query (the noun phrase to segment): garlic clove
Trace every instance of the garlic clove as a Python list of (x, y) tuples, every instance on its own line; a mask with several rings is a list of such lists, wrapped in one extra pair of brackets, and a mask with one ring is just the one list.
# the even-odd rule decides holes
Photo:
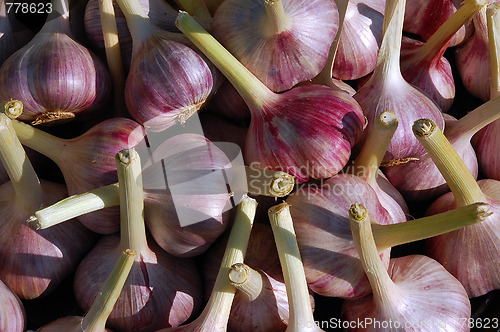
[(300, 0), (245, 1), (225, 0), (216, 11), (211, 27), (214, 36), (246, 67), (261, 81), (273, 91), (278, 92), (288, 90), (298, 83), (314, 78), (322, 69), (327, 59), (329, 47), (333, 40), (338, 27), (338, 14), (335, 2), (320, 0), (306, 1)]

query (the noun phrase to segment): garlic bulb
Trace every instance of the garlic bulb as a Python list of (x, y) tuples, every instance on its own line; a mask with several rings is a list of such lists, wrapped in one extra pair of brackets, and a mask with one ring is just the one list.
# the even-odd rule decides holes
[(19, 119), (32, 121), (36, 124), (44, 123), (73, 118), (80, 112), (88, 112), (101, 108), (109, 98), (111, 87), (110, 78), (106, 68), (95, 55), (74, 40), (71, 36), (69, 23), (68, 0), (53, 0), (53, 10), (43, 27), (29, 43), (11, 56), (0, 68), (0, 100), (18, 99), (24, 103), (24, 110)]
[(154, 131), (162, 131), (176, 124), (184, 124), (188, 118), (202, 108), (214, 89), (218, 88), (218, 80), (214, 79), (211, 69), (204, 59), (191, 48), (186, 46), (187, 42), (182, 35), (162, 30), (152, 23), (137, 0), (117, 0), (126, 18), (133, 42), (132, 61), (125, 88), (125, 99), (127, 107), (132, 117), (147, 128)]
[(18, 297), (8, 286), (4, 284), (0, 278), (0, 331), (5, 332), (21, 332), (25, 331), (26, 325), (26, 316), (23, 304)]
[[(385, 171), (388, 178), (391, 182), (407, 199), (419, 201), (433, 199), (449, 191), (449, 188), (430, 154), (428, 153), (422, 155), (416, 160), (404, 164), (388, 167), (386, 167)], [(476, 155), (471, 145), (471, 139), (478, 131), (499, 118), (500, 97), (498, 97), (485, 103), (458, 120), (452, 119), (447, 119), (446, 124), (445, 135), (461, 158), (474, 178), (478, 177), (478, 165)]]
[(281, 92), (289, 89), (298, 83), (311, 79), (317, 75), (323, 67), (327, 59), (329, 48), (338, 29), (338, 13), (334, 1), (326, 0), (245, 0), (225, 0), (219, 7), (215, 13), (211, 27), (215, 38), (263, 83), (274, 92)]
[(349, 174), (340, 174), (323, 182), (322, 186), (312, 185), (300, 188), (290, 195), (288, 199), (299, 246), (303, 260), (309, 287), (316, 293), (325, 296), (348, 298), (360, 297), (369, 294), (370, 288), (358, 258), (347, 222), (349, 207), (356, 202), (363, 201), (372, 218), (374, 231), (382, 261), (386, 265), (389, 260), (389, 250), (392, 246), (425, 238), (482, 221), (488, 209), (488, 205), (480, 204), (453, 211), (455, 215), (435, 215), (436, 219), (432, 220), (423, 218), (415, 220), (397, 223), (380, 203), (375, 192), (369, 184), (360, 177)]
[(463, 2), (462, 6), (449, 18), (445, 21), (433, 35), (428, 40), (425, 44), (406, 38), (401, 51), (401, 69), (403, 77), (411, 84), (421, 89), (428, 96), (437, 103), (441, 110), (445, 113), (451, 106), (455, 96), (455, 85), (451, 66), (448, 61), (443, 55), (448, 47), (455, 32), (459, 30), (472, 16), (487, 4), (487, 0), (469, 0)]
[[(374, 294), (358, 299), (345, 301), (342, 310), (344, 321), (356, 323), (347, 330), (354, 331), (368, 330), (387, 331), (469, 331), (469, 326), (461, 322), (467, 322), (471, 314), (471, 306), (463, 286), (437, 262), (423, 255), (414, 255), (391, 259), (388, 270), (380, 259), (370, 226), (370, 216), (367, 210), (360, 204), (353, 204), (349, 211), (349, 216), (354, 242)], [(361, 322), (366, 324), (355, 324)]]
[(0, 277), (20, 298), (31, 299), (48, 294), (56, 288), (61, 281), (73, 272), (83, 255), (90, 250), (94, 243), (94, 235), (75, 220), (48, 230), (36, 231), (29, 227), (25, 222), (32, 212), (44, 205), (49, 205), (68, 195), (64, 185), (39, 180), (27, 158), (21, 144), (17, 138), (10, 120), (5, 114), (0, 113), (0, 159), (7, 171), (11, 181), (0, 186)]
[(345, 19), (340, 37), (338, 49), (333, 70), (333, 77), (344, 80), (348, 80), (357, 79), (369, 74), (374, 70), (377, 62), (377, 57), (383, 34), (383, 23), (385, 7), (385, 0), (349, 0)]
[(441, 110), (436, 104), (419, 90), (407, 83), (402, 76), (400, 69), (400, 52), (405, 4), (405, 0), (387, 0), (384, 21), (385, 32), (378, 58), (377, 65), (371, 77), (357, 92), (354, 96), (361, 106), (368, 120), (367, 128), (368, 132), (379, 114), (387, 110), (392, 110), (398, 118), (399, 124), (386, 152), (385, 161), (390, 160), (414, 157), (424, 154), (425, 150), (411, 133), (410, 129), (414, 121), (423, 117), (432, 119), (438, 124), (440, 128), (444, 128), (444, 121)]
[[(463, 1), (461, 0), (413, 0), (407, 2), (405, 13), (404, 25), (403, 30), (405, 32), (417, 35), (425, 41), (429, 40), (432, 36), (446, 20), (452, 16), (461, 6)], [(471, 35), (473, 28), (469, 22), (461, 27), (453, 36), (450, 42), (450, 47), (458, 45), (467, 39)]]
[(201, 303), (201, 279), (194, 262), (188, 258), (181, 259), (166, 253), (152, 241), (147, 241), (144, 220), (141, 165), (138, 154), (134, 149), (120, 151), (116, 157), (120, 191), (121, 234), (103, 237), (81, 263), (75, 273), (74, 286), (75, 296), (79, 304), (85, 311), (89, 310), (104, 282), (107, 275), (123, 251), (128, 248), (138, 253), (135, 260), (126, 283), (108, 319), (110, 328), (122, 331), (150, 331), (162, 328), (180, 325), (196, 312)]
[[(135, 146), (144, 139), (144, 129), (137, 123), (127, 118), (113, 118), (101, 122), (80, 136), (70, 139), (63, 139), (56, 137), (18, 121), (13, 120), (13, 125), (19, 138), (23, 144), (48, 157), (56, 163), (62, 171), (68, 190), (69, 194), (75, 194), (82, 193), (95, 188), (116, 182), (116, 164), (113, 157), (117, 152), (125, 148)], [(118, 209), (109, 209), (87, 215), (82, 215), (79, 219), (86, 227), (95, 232), (103, 234), (110, 234), (118, 231), (119, 224)]]
[(320, 179), (329, 177), (335, 174), (345, 166), (350, 156), (350, 150), (362, 133), (362, 127), (364, 120), (357, 102), (345, 92), (320, 85), (309, 85), (296, 87), (286, 92), (278, 94), (271, 91), (239, 62), (185, 12), (180, 12), (177, 21), (177, 26), (221, 71), (239, 92), (249, 107), (252, 115), (245, 148), (245, 161), (262, 169), (269, 169), (286, 172), (294, 176), (297, 182), (303, 182), (313, 178)]
[(452, 192), (445, 194), (432, 203), (425, 214), (431, 215), (477, 202), (486, 202), (490, 204), (492, 213), (482, 222), (476, 225), (457, 230), (428, 240), (428, 251), (430, 256), (438, 261), (461, 282), (470, 297), (475, 297), (485, 294), (491, 290), (500, 288), (500, 258), (500, 251), (495, 249), (500, 240), (500, 224), (499, 220), (500, 204), (500, 182), (495, 180), (487, 179), (476, 181), (447, 139), (434, 123), (426, 119), (415, 121), (414, 133), (426, 149), (447, 182)]
[(14, 17), (14, 11), (7, 12), (5, 1), (1, 1), (0, 6), (0, 67), (8, 57), (23, 46), (30, 41), (33, 36), (32, 32)]

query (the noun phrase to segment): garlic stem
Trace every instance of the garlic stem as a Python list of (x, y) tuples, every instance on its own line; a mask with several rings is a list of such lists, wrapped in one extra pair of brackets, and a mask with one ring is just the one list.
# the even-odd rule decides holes
[(105, 331), (105, 326), (108, 318), (118, 298), (127, 279), (137, 254), (135, 251), (126, 248), (121, 255), (110, 274), (101, 288), (90, 309), (87, 314), (83, 317), (82, 324), (82, 331), (89, 332), (100, 332)]
[(409, 221), (388, 225), (372, 224), (372, 230), (379, 253), (394, 246), (424, 239), (439, 235), (467, 226), (481, 222), (493, 212), (489, 212), (489, 204), (485, 203), (476, 203), (468, 205), (438, 214)]
[(268, 211), (269, 216), (283, 273), (287, 294), (289, 306), (289, 323), (286, 331), (320, 331), (315, 322), (311, 306), (305, 273), (298, 246), (288, 203), (282, 203), (272, 207)]
[(456, 207), (460, 207), (478, 202), (486, 202), (485, 197), (476, 181), (461, 158), (441, 131), (433, 121), (428, 119), (419, 119), (413, 125), (413, 131), (416, 137), (426, 150), (445, 179), (454, 195)]
[(428, 61), (434, 59), (439, 59), (445, 52), (452, 37), (473, 15), (487, 4), (487, 0), (465, 0), (463, 3), (453, 15), (448, 18), (418, 51), (415, 56), (420, 58), (421, 61)]
[(262, 26), (264, 35), (270, 37), (274, 35), (277, 35), (288, 29), (290, 21), (287, 15), (284, 10), (283, 5), (281, 0), (263, 0), (266, 13), (265, 19)]
[(135, 251), (140, 255), (141, 251), (147, 248), (146, 235), (144, 217), (144, 204), (142, 180), (142, 172), (139, 154), (133, 149), (126, 149), (117, 153), (116, 158), (117, 170), (119, 183), (120, 209), (120, 228), (121, 236), (120, 245), (124, 248), (129, 248)]
[(353, 173), (369, 183), (373, 183), (376, 182), (377, 172), (391, 140), (398, 126), (398, 119), (394, 112), (390, 111), (385, 111), (380, 114), (369, 132), (366, 140), (359, 154), (355, 160), (353, 166)]
[(403, 79), (400, 68), (400, 54), (402, 37), (403, 23), (405, 10), (406, 0), (386, 0), (383, 30), (384, 32), (382, 41), (377, 60), (377, 64), (375, 68), (371, 79), (383, 82), (392, 81), (392, 77), (400, 79)]
[(232, 227), (218, 274), (215, 283), (213, 290), (208, 302), (200, 316), (193, 322), (185, 326), (188, 331), (195, 327), (197, 332), (205, 331), (209, 332), (218, 331), (226, 331), (230, 312), (235, 292), (236, 289), (230, 283), (228, 276), (231, 266), (236, 263), (242, 263), (244, 260), (257, 206), (256, 200), (244, 195), (238, 207), (235, 219)]
[(454, 137), (458, 136), (466, 138), (469, 142), (473, 135), (492, 122), (500, 118), (500, 96), (498, 96), (481, 105), (458, 120), (459, 121), (450, 122), (445, 129), (445, 133), (447, 137)]
[(117, 206), (120, 204), (119, 189), (118, 183), (110, 185), (92, 190), (88, 192), (71, 196), (60, 201), (54, 204), (39, 210), (27, 221), (30, 225), (36, 229), (45, 229), (63, 222), (91, 212), (112, 206)]
[(158, 28), (152, 23), (151, 23), (150, 19), (138, 1), (139, 0), (116, 0), (120, 8), (124, 15), (130, 32), (132, 37), (133, 43), (133, 54), (139, 46), (141, 42), (149, 39), (155, 32)]
[(212, 19), (212, 15), (210, 13), (204, 0), (175, 0), (175, 3), (183, 10), (187, 12), (191, 15), (198, 18), (206, 19), (210, 20)]
[(486, 13), (487, 17), (488, 32), (489, 50), (490, 55), (491, 77), (491, 83), (490, 98), (492, 99), (500, 95), (500, 3), (495, 2), (488, 5)]
[(243, 263), (236, 263), (231, 266), (228, 276), (231, 283), (238, 291), (245, 295), (248, 301), (252, 301), (256, 299), (261, 293), (263, 289), (263, 279), (261, 273), (253, 269), (247, 265)]
[[(27, 221), (30, 225), (36, 229), (45, 229), (63, 222), (77, 217), (82, 215), (106, 208), (120, 205), (119, 190), (119, 184), (115, 183), (109, 185), (94, 189), (84, 193), (73, 195), (51, 205), (38, 210)], [(294, 177), (284, 172), (260, 169), (248, 166), (244, 166), (247, 177), (247, 187), (249, 194), (270, 196), (277, 197), (283, 197), (289, 194), (294, 188)]]
[(99, 6), (101, 23), (103, 34), (107, 63), (113, 83), (114, 105), (114, 112), (115, 116), (123, 116), (126, 112), (126, 108), (124, 96), (125, 84), (125, 75), (123, 66), (117, 29), (114, 8), (112, 0), (98, 0)]
[(335, 37), (330, 47), (327, 61), (325, 65), (319, 74), (314, 78), (310, 81), (314, 84), (318, 84), (328, 86), (333, 88), (337, 87), (332, 83), (332, 76), (333, 68), (338, 47), (344, 23), (345, 16), (348, 8), (349, 0), (335, 0), (339, 15), (339, 26)]
[(0, 105), (0, 112), (2, 112), (6, 114), (11, 120), (15, 119), (21, 115), (23, 110), (23, 104), (21, 101), (17, 100), (11, 100), (9, 101), (1, 102)]
[(247, 179), (248, 192), (252, 194), (279, 197), (283, 197), (289, 194), (293, 190), (295, 182), (293, 176), (284, 172), (258, 168), (255, 167), (251, 166), (245, 166), (245, 171)]
[(13, 119), (12, 124), (18, 137), (22, 144), (44, 155), (52, 160), (57, 164), (60, 158), (60, 155), (64, 152), (64, 148), (68, 140), (56, 137), (32, 126), (20, 121)]
[(268, 88), (245, 67), (211, 35), (190, 16), (186, 12), (180, 11), (176, 21), (176, 25), (181, 32), (213, 63), (232, 84), (247, 104), (252, 112), (263, 107), (270, 100), (276, 98), (276, 95)]
[(353, 239), (362, 264), (371, 286), (375, 301), (381, 303), (381, 307), (392, 307), (400, 295), (399, 289), (390, 278), (386, 268), (382, 262), (373, 236), (370, 218), (368, 212), (364, 206), (358, 203), (354, 203), (349, 210), (349, 217)]
[(12, 122), (5, 114), (0, 113), (0, 161), (7, 172), (14, 189), (18, 204), (29, 212), (39, 209), (42, 205), (42, 190), (40, 182), (20, 142), (17, 137), (13, 127)]

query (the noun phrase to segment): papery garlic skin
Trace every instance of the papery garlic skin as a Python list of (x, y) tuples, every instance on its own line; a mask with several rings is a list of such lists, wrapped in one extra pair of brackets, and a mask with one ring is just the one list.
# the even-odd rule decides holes
[(381, 0), (350, 0), (348, 5), (333, 69), (333, 77), (344, 80), (351, 80), (360, 78), (372, 72), (376, 65), (378, 52), (382, 38), (382, 32), (385, 1)]
[(23, 102), (24, 109), (19, 119), (32, 121), (45, 114), (51, 114), (61, 112), (68, 112), (74, 114), (96, 110), (102, 107), (108, 99), (111, 89), (111, 83), (109, 75), (105, 66), (95, 55), (66, 34), (42, 30), (25, 46), (9, 57), (0, 69), (0, 99), (4, 100), (17, 99)]
[(294, 88), (288, 95), (283, 94), (279, 95), (282, 99), (274, 101), (265, 112), (260, 113), (254, 112), (247, 136), (245, 151), (245, 159), (249, 165), (253, 163), (258, 167), (284, 171), (294, 176), (297, 182), (302, 182), (312, 179), (322, 179), (330, 177), (338, 173), (347, 163), (350, 157), (351, 149), (358, 140), (362, 133), (364, 120), (360, 107), (354, 99), (342, 91), (319, 85), (309, 85)]
[[(462, 0), (413, 0), (408, 2), (405, 11), (405, 17), (403, 30), (408, 33), (415, 34), (422, 38), (426, 42), (438, 28), (461, 6)], [(473, 30), (472, 26), (470, 24), (466, 24), (453, 36), (449, 46), (450, 47), (460, 44), (470, 36)]]
[[(278, 92), (287, 90), (300, 82), (312, 79), (320, 72), (327, 60), (329, 48), (338, 29), (338, 13), (335, 2), (322, 0), (278, 0), (265, 2), (261, 0), (225, 0), (216, 11), (211, 27), (214, 35), (220, 42), (228, 50), (263, 83), (273, 91)], [(267, 21), (266, 6), (279, 6), (278, 2), (282, 2), (284, 13), (283, 31), (275, 31)]]
[[(354, 298), (364, 296), (371, 292), (371, 288), (358, 256), (351, 233), (348, 214), (349, 208), (353, 203), (359, 201), (366, 202), (366, 207), (373, 219), (380, 224), (389, 224), (394, 223), (389, 214), (380, 204), (374, 191), (365, 181), (356, 176), (348, 174), (340, 174), (325, 181), (321, 187), (307, 185), (291, 194), (287, 200), (289, 204), (299, 247), (304, 265), (308, 285), (314, 292), (323, 296), (328, 296), (346, 298)], [(390, 249), (381, 253), (381, 258), (386, 266), (388, 265)]]
[(388, 294), (393, 303), (385, 307), (371, 295), (358, 299), (345, 301), (342, 310), (342, 321), (357, 321), (366, 322), (371, 320), (371, 324), (360, 325), (355, 324), (347, 330), (352, 331), (415, 331), (424, 332), (446, 331), (453, 332), (470, 330), (469, 325), (462, 322), (467, 322), (471, 314), (471, 306), (463, 286), (437, 262), (425, 256), (419, 255), (411, 255), (390, 260), (388, 270), (389, 276), (397, 288), (398, 294)]
[(10, 290), (8, 286), (4, 284), (0, 279), (0, 331), (5, 332), (21, 332), (25, 331), (26, 325), (26, 317), (24, 307), (22, 303), (16, 294)]
[[(486, 202), (490, 204), (490, 209), (493, 213), (480, 223), (438, 236), (426, 241), (428, 255), (437, 260), (453, 275), (460, 281), (466, 290), (469, 297), (477, 297), (495, 289), (500, 289), (500, 252), (497, 248), (500, 241), (500, 182), (492, 179), (479, 180), (478, 184), (486, 198)], [(426, 212), (427, 216), (450, 210), (455, 208), (455, 199), (451, 192), (443, 195), (433, 202)]]
[[(68, 316), (66, 317), (60, 318), (40, 328), (35, 332), (78, 332), (82, 331), (82, 323), (83, 317), (79, 316)], [(113, 332), (109, 328), (102, 331), (105, 332)]]
[[(186, 258), (180, 259), (166, 253), (154, 243), (149, 240), (149, 250), (142, 250), (133, 265), (126, 283), (107, 321), (110, 327), (114, 330), (136, 332), (153, 331), (166, 327), (178, 326), (200, 309), (202, 296), (201, 289), (201, 279), (193, 261)], [(76, 271), (74, 282), (74, 292), (78, 303), (85, 311), (89, 310), (96, 296), (122, 251), (119, 245), (120, 238), (116, 235), (111, 235), (102, 238), (94, 248), (84, 259)]]

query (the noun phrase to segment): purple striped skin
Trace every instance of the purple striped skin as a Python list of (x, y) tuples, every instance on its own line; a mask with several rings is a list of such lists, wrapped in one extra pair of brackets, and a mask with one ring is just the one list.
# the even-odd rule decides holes
[[(405, 15), (403, 31), (409, 33), (417, 35), (425, 41), (427, 41), (442, 24), (461, 6), (462, 0), (415, 0), (406, 2)], [(455, 46), (463, 42), (473, 31), (471, 24), (467, 24), (459, 29), (452, 38), (450, 46)]]
[(338, 12), (334, 2), (322, 0), (282, 0), (283, 9), (289, 23), (285, 30), (279, 33), (269, 32), (265, 23), (266, 11), (263, 1), (247, 0), (227, 0), (220, 5), (216, 12), (211, 26), (214, 37), (262, 82), (274, 92), (280, 92), (290, 89), (298, 83), (312, 79), (318, 74), (326, 63), (330, 46), (338, 29)]
[(417, 119), (425, 118), (433, 120), (442, 131), (444, 128), (444, 119), (441, 111), (437, 105), (423, 93), (405, 81), (399, 73), (392, 75), (384, 83), (374, 76), (360, 88), (354, 96), (361, 106), (365, 115), (369, 121), (365, 132), (369, 132), (376, 118), (383, 112), (389, 110), (393, 111), (399, 120), (399, 124), (389, 145), (384, 160), (388, 160), (411, 157), (417, 157), (426, 153), (426, 151), (414, 136), (412, 129), (413, 124)]
[[(470, 298), (483, 295), (495, 289), (500, 289), (500, 252), (497, 248), (500, 241), (500, 181), (490, 179), (478, 180), (478, 184), (486, 198), (486, 203), (490, 204), (490, 212), (494, 213), (480, 223), (447, 233), (427, 240), (427, 254), (439, 262), (453, 275), (461, 282)], [(455, 208), (455, 200), (453, 194), (449, 192), (435, 200), (427, 210), (425, 215), (432, 215), (451, 210)]]
[(373, 71), (376, 65), (378, 53), (382, 38), (383, 17), (385, 9), (385, 0), (350, 0), (348, 6), (340, 39), (333, 69), (333, 77), (344, 80), (352, 80), (360, 78), (367, 75)]
[[(375, 192), (368, 183), (355, 175), (345, 174), (340, 174), (325, 181), (322, 187), (317, 188), (313, 186), (302, 188), (290, 195), (286, 202), (290, 205), (290, 209), (309, 288), (319, 295), (325, 296), (347, 298), (356, 298), (368, 295), (371, 291), (370, 285), (366, 277), (353, 240), (348, 215), (349, 207), (355, 202), (362, 202), (376, 223), (383, 224), (390, 224), (394, 223), (390, 215), (380, 203)], [(390, 257), (390, 248), (381, 253), (381, 258), (387, 267)]]
[(5, 332), (21, 332), (25, 331), (26, 322), (26, 318), (25, 311), (23, 305), (17, 295), (6, 285), (0, 279), (0, 331)]
[(325, 86), (313, 85), (297, 87), (281, 94), (276, 94), (267, 99), (262, 109), (251, 109), (252, 117), (246, 141), (245, 152), (245, 159), (247, 163), (258, 167), (284, 171), (294, 176), (297, 182), (303, 182), (313, 179), (322, 179), (330, 177), (338, 173), (348, 162), (351, 152), (351, 148), (357, 141), (362, 134), (364, 118), (357, 102), (346, 93)]
[(432, 58), (427, 57), (423, 58), (414, 56), (424, 43), (404, 37), (402, 42), (401, 59), (401, 71), (404, 78), (407, 82), (415, 86), (421, 90), (431, 99), (436, 103), (443, 112), (448, 111), (452, 104), (455, 96), (455, 86), (451, 66), (447, 59), (443, 55), (449, 44), (444, 45), (438, 53)]
[(188, 46), (169, 39), (161, 33), (155, 33), (149, 39), (139, 44), (134, 44), (134, 49), (131, 67), (127, 78), (125, 90), (125, 100), (130, 113), (136, 121), (155, 131), (162, 131), (178, 123), (182, 124), (202, 107), (212, 91), (214, 82), (210, 68), (200, 55)]
[(111, 89), (111, 81), (105, 65), (91, 52), (64, 33), (45, 32), (41, 31), (25, 46), (12, 55), (0, 68), (0, 99), (5, 100), (16, 99), (23, 102), (24, 109), (19, 119), (31, 121), (47, 112), (62, 111), (74, 113), (89, 112), (97, 110), (107, 102)]

